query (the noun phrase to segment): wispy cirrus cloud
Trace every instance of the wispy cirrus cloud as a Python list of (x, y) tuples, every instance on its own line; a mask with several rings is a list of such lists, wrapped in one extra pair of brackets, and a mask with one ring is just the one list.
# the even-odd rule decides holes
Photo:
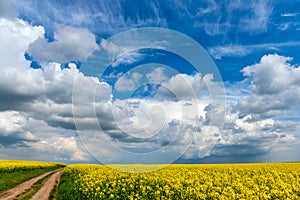
[[(271, 1), (266, 1), (256, 0), (250, 1), (246, 4), (239, 0), (219, 2), (219, 1), (210, 0), (206, 2), (206, 7), (203, 5), (199, 5), (197, 14), (193, 16), (196, 20), (193, 27), (203, 28), (207, 34), (212, 36), (219, 35), (224, 35), (226, 36), (233, 31), (242, 32), (247, 32), (251, 34), (257, 34), (262, 32), (266, 32), (268, 27), (273, 8), (273, 5)], [(236, 16), (237, 13), (242, 13), (237, 20)], [(221, 15), (219, 14), (223, 12), (223, 9), (227, 11)]]
[(271, 2), (272, 1), (266, 1), (261, 0), (257, 1), (251, 1), (249, 5), (248, 3), (247, 6), (249, 6), (251, 11), (244, 17), (240, 18), (239, 28), (242, 30), (253, 32), (264, 32), (267, 30), (269, 21), (273, 10), (273, 6)]
[(238, 45), (225, 45), (227, 46), (222, 46), (212, 47), (208, 48), (208, 52), (215, 58), (217, 59), (221, 59), (223, 57), (240, 57), (246, 55), (251, 52), (250, 48), (244, 47), (246, 46)]
[(298, 41), (287, 41), (289, 42), (273, 43), (268, 43), (254, 44), (248, 45), (236, 44), (232, 44), (220, 46), (210, 47), (208, 48), (208, 52), (216, 59), (220, 59), (224, 57), (240, 57), (248, 55), (256, 51), (269, 50), (275, 50), (284, 47), (288, 47), (299, 46), (300, 42)]
[(280, 15), (283, 17), (294, 17), (300, 14), (300, 13), (284, 13)]
[[(51, 1), (46, 1), (42, 2), (37, 0), (29, 1), (21, 1), (17, 0), (14, 4), (21, 13), (23, 18), (30, 18), (34, 24), (41, 24), (50, 29), (55, 30), (56, 24), (61, 24), (71, 26), (89, 28), (93, 33), (115, 34), (122, 31), (137, 27), (154, 25), (159, 26), (166, 26), (166, 20), (162, 15), (159, 1), (155, 1), (151, 3), (144, 1), (140, 1), (138, 6), (129, 7), (127, 2), (119, 1), (100, 1), (94, 0), (87, 2), (79, 0), (75, 0), (71, 2)], [(143, 15), (139, 14), (140, 7), (146, 8)], [(35, 12), (43, 8), (43, 12)], [(65, 12), (67, 8), (68, 12)]]

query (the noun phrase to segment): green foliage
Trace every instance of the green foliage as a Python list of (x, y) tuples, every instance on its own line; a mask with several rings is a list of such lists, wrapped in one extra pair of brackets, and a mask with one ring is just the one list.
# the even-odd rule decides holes
[(75, 177), (73, 173), (64, 172), (61, 177), (60, 180), (56, 194), (52, 195), (54, 196), (53, 199), (62, 200), (73, 200), (80, 199), (77, 191), (76, 188), (77, 187), (75, 183), (74, 184), (74, 179)]

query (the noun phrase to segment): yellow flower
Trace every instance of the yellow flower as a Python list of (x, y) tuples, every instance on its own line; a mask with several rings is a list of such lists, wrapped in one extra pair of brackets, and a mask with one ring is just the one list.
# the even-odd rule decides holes
[(209, 165), (171, 165), (160, 170), (146, 173), (139, 173), (143, 167), (147, 168), (152, 167), (147, 165), (124, 165), (123, 168), (128, 167), (133, 171), (136, 170), (137, 173), (122, 172), (102, 165), (70, 165), (65, 169), (74, 179), (74, 184), (77, 187), (72, 190), (77, 191), (81, 199), (165, 199), (243, 199), (299, 199), (300, 187), (300, 163), (282, 163), (278, 164), (253, 164)]

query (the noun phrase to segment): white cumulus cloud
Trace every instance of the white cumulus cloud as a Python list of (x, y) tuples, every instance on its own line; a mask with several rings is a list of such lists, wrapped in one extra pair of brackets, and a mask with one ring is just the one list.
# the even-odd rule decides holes
[(41, 38), (37, 40), (29, 46), (28, 52), (34, 60), (41, 62), (55, 62), (64, 63), (74, 61), (83, 61), (88, 55), (93, 50), (97, 47), (95, 35), (87, 29), (83, 28), (78, 28), (66, 26), (63, 26), (58, 28), (57, 32), (54, 33), (54, 42), (48, 42), (45, 38)]

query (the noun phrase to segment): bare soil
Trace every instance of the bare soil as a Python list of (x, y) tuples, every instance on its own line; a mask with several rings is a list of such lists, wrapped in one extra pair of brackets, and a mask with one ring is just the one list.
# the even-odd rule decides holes
[(63, 172), (63, 169), (60, 169), (52, 175), (51, 175), (49, 179), (46, 180), (42, 187), (31, 199), (32, 200), (48, 200), (51, 192), (55, 186), (58, 183)]
[[(51, 191), (55, 185), (57, 180), (58, 182), (60, 177), (60, 176), (62, 173), (63, 169), (60, 169), (58, 170), (47, 172), (29, 180), (11, 189), (0, 194), (0, 199), (3, 200), (12, 200), (16, 198), (16, 197), (32, 187), (36, 182), (45, 177), (51, 173), (56, 172), (44, 183), (43, 187), (35, 194), (41, 195), (43, 191), (45, 198), (44, 197), (34, 198), (37, 199), (41, 200), (46, 199), (48, 199)], [(51, 189), (48, 195), (48, 192), (49, 188), (51, 188)], [(43, 189), (46, 188), (48, 189)]]

